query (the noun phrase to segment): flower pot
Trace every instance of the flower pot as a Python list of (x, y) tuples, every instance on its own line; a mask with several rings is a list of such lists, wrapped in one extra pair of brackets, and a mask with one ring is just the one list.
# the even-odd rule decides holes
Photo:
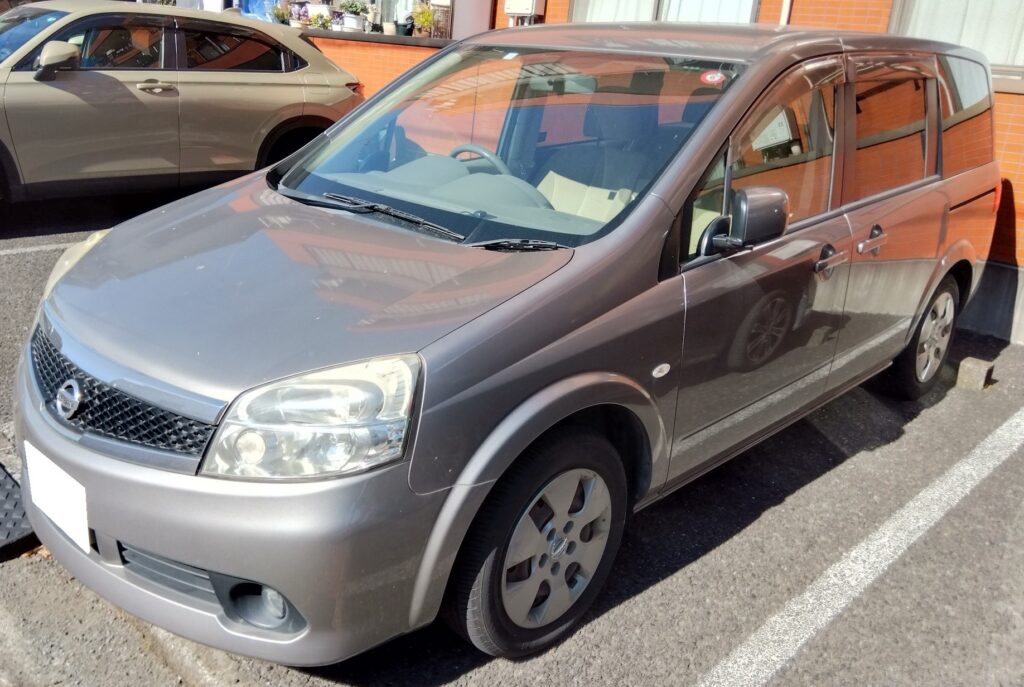
[(288, 23), (290, 27), (297, 28), (304, 28), (305, 25), (302, 21), (294, 19), (290, 19)]
[(344, 30), (344, 23), (335, 21), (331, 25), (331, 30), (336, 32)]
[(343, 25), (345, 30), (352, 31), (364, 31), (364, 18), (360, 15), (345, 13), (343, 16)]
[(430, 37), (430, 27), (424, 27), (416, 26), (413, 31), (413, 35), (417, 37)]
[(397, 26), (395, 22), (386, 22), (382, 25), (383, 35), (397, 35)]

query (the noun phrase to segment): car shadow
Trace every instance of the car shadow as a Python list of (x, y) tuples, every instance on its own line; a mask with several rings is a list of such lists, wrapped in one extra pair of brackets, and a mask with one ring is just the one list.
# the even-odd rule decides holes
[[(878, 448), (901, 438), (906, 424), (942, 399), (955, 382), (956, 366), (965, 356), (994, 361), (1007, 342), (959, 331), (938, 387), (920, 400), (906, 403), (881, 395), (878, 383), (861, 386), (683, 488), (635, 516), (629, 526), (608, 584), (589, 613), (585, 622), (592, 622), (610, 610), (664, 580), (735, 537), (769, 510), (858, 453)], [(316, 669), (303, 669), (307, 674), (338, 683), (361, 685), (417, 684), (429, 687), (447, 683), (492, 660), (469, 646), (440, 622), (341, 663)], [(869, 428), (860, 423), (856, 431), (844, 432), (841, 437), (828, 435), (817, 427), (829, 427), (828, 414), (845, 417), (858, 405), (867, 408), (860, 416), (871, 423)]]
[(197, 189), (155, 192), (54, 199), (22, 202), (9, 205), (0, 204), (0, 239), (35, 237), (105, 229), (183, 197)]

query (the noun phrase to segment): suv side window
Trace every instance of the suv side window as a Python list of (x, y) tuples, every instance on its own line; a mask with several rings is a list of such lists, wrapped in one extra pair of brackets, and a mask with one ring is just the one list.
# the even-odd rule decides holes
[(843, 62), (836, 58), (829, 58), (800, 65), (779, 79), (730, 138), (728, 175), (724, 159), (718, 158), (705, 174), (690, 199), (684, 228), (689, 234), (683, 245), (689, 258), (696, 257), (702, 234), (717, 216), (729, 212), (728, 200), (732, 190), (754, 186), (776, 187), (788, 193), (790, 207), (790, 224), (827, 211), (830, 207), (832, 168), (835, 145), (835, 107), (837, 90), (843, 82)]
[(939, 92), (942, 136), (941, 143), (943, 175), (948, 176), (991, 162), (993, 154), (993, 135), (992, 106), (988, 75), (982, 65), (962, 58), (938, 55)]
[(271, 41), (231, 34), (210, 31), (186, 29), (182, 32), (184, 37), (187, 69), (194, 70), (285, 72), (284, 52), (281, 47)]
[[(163, 26), (165, 21), (160, 18), (135, 15), (103, 15), (84, 19), (55, 34), (50, 40), (64, 41), (79, 46), (81, 50), (80, 70), (156, 70), (165, 68), (165, 56), (167, 52), (166, 33)], [(16, 70), (34, 69), (42, 46), (20, 62)]]
[(855, 99), (856, 145), (853, 157), (853, 175), (848, 202), (867, 197), (923, 179), (926, 175), (927, 137), (927, 97), (926, 78), (910, 78), (899, 80), (874, 80), (858, 81), (855, 86)]

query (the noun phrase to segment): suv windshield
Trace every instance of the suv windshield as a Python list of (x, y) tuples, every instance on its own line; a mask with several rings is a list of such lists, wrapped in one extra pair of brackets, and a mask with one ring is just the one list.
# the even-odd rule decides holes
[(460, 234), (470, 243), (507, 239), (537, 239), (569, 246), (582, 245), (610, 231), (635, 203), (739, 73), (740, 65), (687, 58), (608, 53), (466, 46), (441, 57), (394, 89), (315, 147), (285, 173), (278, 187), (283, 194), (310, 202), (330, 194), (396, 208)]
[(64, 12), (29, 6), (21, 6), (0, 14), (0, 62), (2, 62), (37, 34), (68, 14)]

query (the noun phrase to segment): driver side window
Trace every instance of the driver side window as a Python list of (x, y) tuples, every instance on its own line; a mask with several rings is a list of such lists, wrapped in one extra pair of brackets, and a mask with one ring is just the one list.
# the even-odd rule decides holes
[(706, 173), (689, 200), (689, 217), (688, 258), (698, 257), (702, 235), (718, 216), (730, 213), (730, 200), (735, 190), (753, 187), (773, 187), (785, 191), (789, 200), (789, 224), (827, 211), (830, 206), (832, 163), (835, 146), (835, 111), (836, 95), (843, 78), (843, 62), (837, 58), (829, 58), (798, 66), (780, 78), (731, 136), (728, 155), (728, 175), (725, 174), (726, 161), (720, 155)]

